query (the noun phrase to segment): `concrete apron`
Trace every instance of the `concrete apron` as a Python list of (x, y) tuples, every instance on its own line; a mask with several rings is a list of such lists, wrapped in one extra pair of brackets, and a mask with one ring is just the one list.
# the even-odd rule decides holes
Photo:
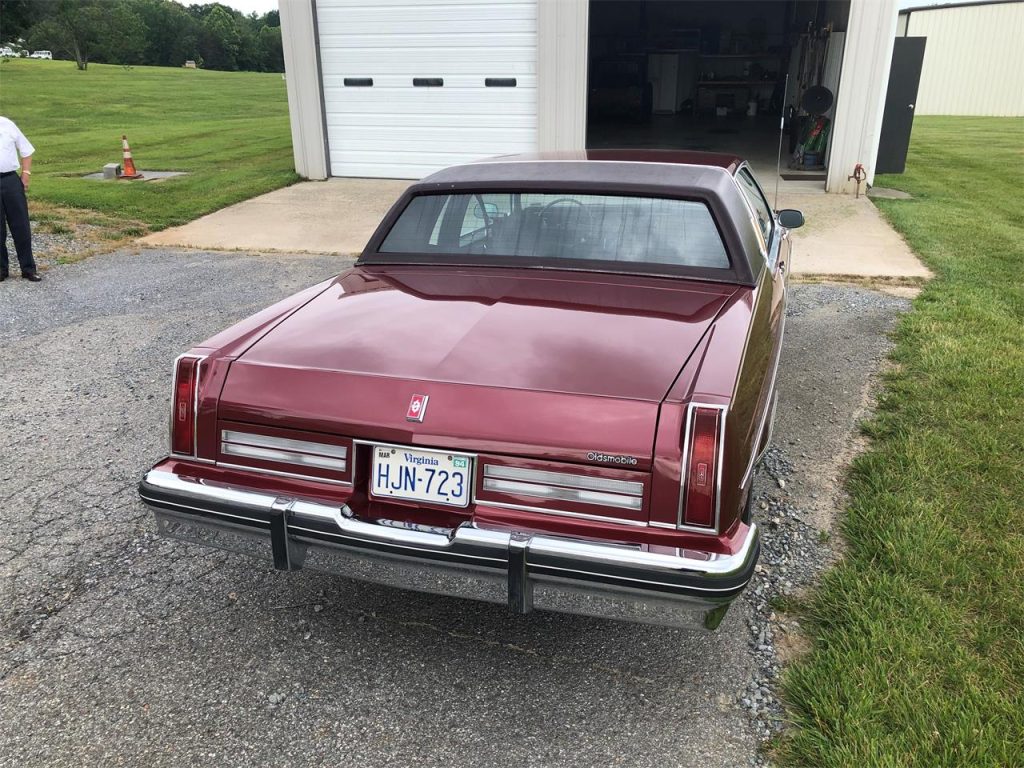
[(167, 229), (142, 238), (139, 242), (148, 246), (176, 246), (228, 250), (306, 252), (325, 254), (355, 255), (361, 252), (370, 236), (386, 212), (411, 182), (407, 180), (334, 178), (324, 182), (303, 182), (227, 207), (182, 226)]
[(804, 213), (805, 225), (792, 233), (793, 249), (791, 274), (798, 277), (851, 278), (861, 279), (884, 278), (917, 282), (932, 277), (931, 273), (920, 261), (902, 237), (888, 223), (868, 198), (831, 194), (796, 194), (780, 192), (778, 208), (796, 208)]
[[(324, 182), (303, 182), (226, 208), (185, 225), (158, 232), (140, 239), (143, 245), (229, 250), (305, 252), (347, 255), (359, 254), (380, 220), (410, 181), (400, 180), (334, 178)], [(807, 224), (793, 233), (794, 247), (791, 274), (799, 276), (920, 279), (931, 275), (865, 196), (858, 199), (847, 196), (785, 190), (780, 192), (779, 206), (802, 209)]]

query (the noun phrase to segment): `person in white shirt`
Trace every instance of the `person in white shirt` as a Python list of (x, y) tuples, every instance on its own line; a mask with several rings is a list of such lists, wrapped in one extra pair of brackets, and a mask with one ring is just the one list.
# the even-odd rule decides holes
[(30, 185), (32, 157), (34, 148), (14, 122), (0, 115), (0, 282), (9, 277), (9, 254), (7, 244), (7, 229), (10, 228), (21, 270), (22, 277), (32, 282), (39, 282), (41, 278), (38, 273), (32, 252), (31, 232), (26, 195), (26, 191)]

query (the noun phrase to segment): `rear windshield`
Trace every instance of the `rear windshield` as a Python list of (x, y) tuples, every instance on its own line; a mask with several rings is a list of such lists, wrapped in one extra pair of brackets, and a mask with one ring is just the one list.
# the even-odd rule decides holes
[(702, 202), (670, 199), (600, 195), (522, 192), (430, 194), (412, 198), (378, 249), (381, 254), (438, 254), (440, 262), (444, 256), (472, 256), (475, 263), (492, 257), (506, 264), (519, 258), (533, 262), (572, 260), (609, 263), (608, 268), (628, 270), (628, 264), (719, 269), (730, 268), (726, 250), (708, 207)]

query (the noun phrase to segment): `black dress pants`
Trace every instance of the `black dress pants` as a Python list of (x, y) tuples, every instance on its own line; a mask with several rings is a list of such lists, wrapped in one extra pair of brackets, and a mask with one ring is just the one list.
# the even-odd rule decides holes
[(16, 172), (0, 174), (0, 273), (5, 275), (9, 273), (9, 254), (7, 244), (7, 231), (9, 226), (14, 242), (18, 260), (23, 274), (29, 274), (37, 271), (32, 252), (31, 233), (27, 201), (22, 181)]

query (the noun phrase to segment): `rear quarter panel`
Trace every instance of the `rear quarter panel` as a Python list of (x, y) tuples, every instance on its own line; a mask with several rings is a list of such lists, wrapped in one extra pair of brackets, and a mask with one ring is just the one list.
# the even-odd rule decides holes
[(216, 459), (219, 440), (216, 424), (219, 398), (232, 362), (255, 342), (282, 321), (324, 291), (333, 283), (335, 278), (331, 278), (286, 298), (240, 321), (189, 350), (186, 355), (201, 358), (199, 373), (199, 388), (197, 400), (197, 460), (211, 462)]
[(661, 478), (655, 485), (656, 516), (659, 522), (675, 522), (674, 509), (669, 510), (670, 486), (678, 499), (682, 455), (681, 448), (685, 409), (689, 403), (729, 406), (726, 423), (719, 531), (726, 534), (739, 521), (749, 492), (748, 471), (757, 454), (771, 397), (771, 379), (779, 343), (783, 298), (769, 269), (763, 269), (755, 288), (740, 290), (726, 306), (666, 397), (659, 426), (656, 462)]
[[(749, 329), (740, 361), (727, 422), (722, 492), (722, 525), (723, 531), (739, 517), (747, 502), (753, 463), (759, 450), (762, 432), (766, 429), (765, 417), (770, 406), (772, 384), (770, 380), (778, 342), (779, 314), (782, 296), (776, 293), (771, 271), (764, 269), (754, 294)], [(726, 521), (726, 511), (733, 517)]]

